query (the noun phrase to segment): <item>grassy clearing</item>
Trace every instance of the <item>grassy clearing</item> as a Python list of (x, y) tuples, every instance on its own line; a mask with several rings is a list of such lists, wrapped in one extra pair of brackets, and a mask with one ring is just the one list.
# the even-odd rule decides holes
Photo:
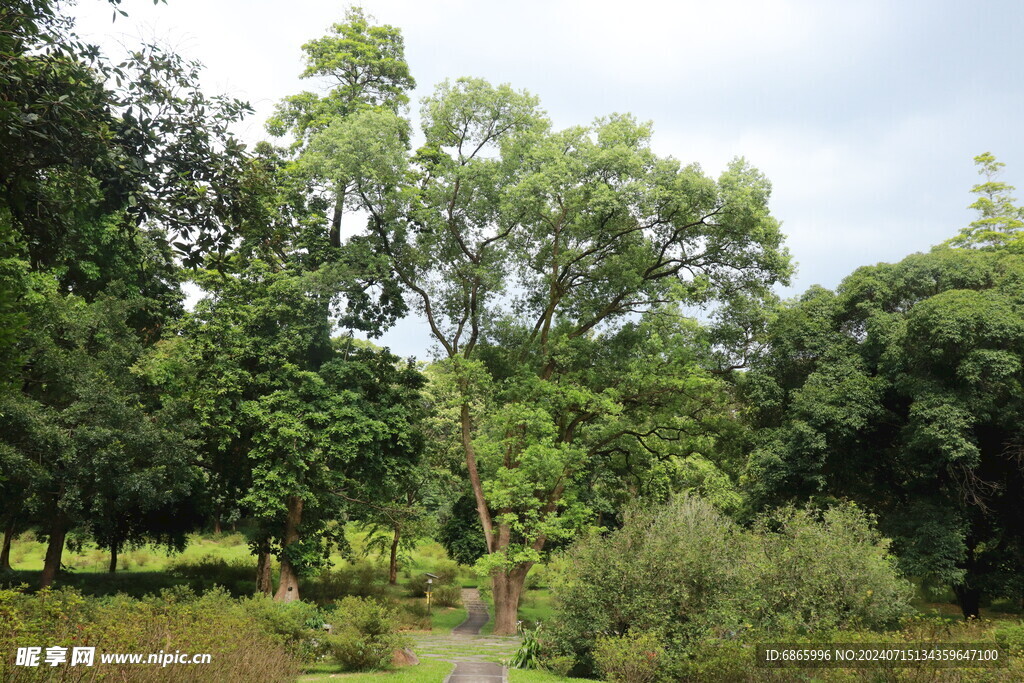
[(535, 628), (537, 624), (550, 620), (554, 615), (554, 610), (551, 591), (546, 588), (525, 591), (519, 609), (519, 617), (527, 628)]

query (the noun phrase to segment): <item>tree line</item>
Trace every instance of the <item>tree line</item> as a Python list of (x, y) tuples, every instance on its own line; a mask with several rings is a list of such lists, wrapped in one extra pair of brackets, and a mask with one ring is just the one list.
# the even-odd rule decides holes
[[(1019, 236), (1024, 217), (991, 154), (977, 157), (986, 181), (974, 188), (979, 218), (947, 244), (899, 262), (858, 269), (834, 291), (818, 287), (784, 303), (772, 291), (793, 273), (779, 224), (769, 210), (771, 183), (742, 158), (716, 177), (651, 150), (652, 125), (621, 114), (557, 131), (532, 94), (472, 77), (446, 81), (420, 102), (418, 138), (408, 113), (412, 78), (400, 31), (353, 9), (324, 36), (304, 44), (305, 76), (324, 87), (283, 99), (267, 125), (270, 139), (247, 149), (230, 130), (250, 108), (235, 99), (206, 96), (198, 86), (199, 66), (154, 46), (143, 46), (117, 66), (84, 43), (50, 0), (20, 0), (0, 10), (0, 87), (0, 494), (5, 566), (12, 537), (29, 528), (49, 543), (40, 584), (53, 583), (68, 539), (89, 539), (112, 552), (147, 541), (181, 549), (189, 533), (214, 521), (244, 520), (257, 567), (257, 589), (287, 601), (300, 598), (300, 577), (324, 566), (350, 520), (361, 521), (389, 553), (392, 582), (401, 546), (428, 532), (492, 579), (497, 633), (514, 633), (518, 605), (530, 567), (586, 531), (618, 527), (629, 503), (695, 492), (741, 523), (776, 505), (854, 502), (875, 512), (908, 574), (954, 587), (965, 615), (977, 615), (982, 596), (1021, 597), (1021, 499), (1022, 261)], [(375, 337), (413, 311), (425, 320), (437, 354), (429, 364), (402, 359), (356, 336)], [(182, 304), (181, 282), (200, 286), (203, 297), (190, 312)], [(278, 586), (272, 586), (271, 558), (280, 564)]]

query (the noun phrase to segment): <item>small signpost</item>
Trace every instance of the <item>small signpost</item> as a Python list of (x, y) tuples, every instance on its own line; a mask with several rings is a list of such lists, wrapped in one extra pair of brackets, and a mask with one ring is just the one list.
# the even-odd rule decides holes
[(427, 607), (428, 617), (431, 613), (431, 609), (432, 587), (433, 579), (438, 578), (435, 574), (429, 573), (425, 573), (427, 577), (427, 588), (426, 593), (427, 603)]

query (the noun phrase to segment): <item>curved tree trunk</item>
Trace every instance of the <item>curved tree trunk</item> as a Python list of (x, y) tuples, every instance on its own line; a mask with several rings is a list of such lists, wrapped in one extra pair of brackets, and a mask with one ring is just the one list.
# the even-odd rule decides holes
[(43, 569), (40, 579), (40, 587), (43, 588), (51, 586), (60, 568), (63, 549), (68, 528), (67, 520), (61, 516), (54, 520), (51, 526), (48, 544), (45, 556)]
[(258, 593), (262, 593), (269, 596), (273, 593), (270, 551), (266, 544), (262, 544), (259, 549), (256, 576), (256, 589)]
[(286, 602), (299, 600), (299, 590), (298, 575), (287, 554), (288, 548), (299, 539), (298, 528), (301, 522), (303, 504), (303, 500), (296, 496), (289, 496), (287, 503), (287, 514), (282, 552), (280, 559), (280, 576), (278, 589), (274, 597), (276, 601)]

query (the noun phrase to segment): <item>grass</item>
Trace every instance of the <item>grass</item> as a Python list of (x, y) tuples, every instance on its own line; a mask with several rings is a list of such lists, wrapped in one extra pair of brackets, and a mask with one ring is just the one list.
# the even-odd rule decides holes
[(446, 608), (433, 608), (431, 616), (432, 624), (432, 631), (436, 633), (449, 633), (457, 626), (465, 621), (467, 617), (467, 611), (462, 607), (450, 607)]
[(453, 670), (453, 664), (448, 662), (433, 660), (426, 660), (417, 665), (403, 668), (392, 671), (348, 673), (337, 673), (336, 668), (329, 665), (318, 665), (307, 669), (307, 674), (300, 677), (298, 681), (339, 680), (348, 683), (439, 683)]
[(579, 681), (583, 681), (587, 679), (575, 679), (563, 677), (544, 670), (518, 669), (508, 669), (508, 683), (558, 683)]
[(537, 623), (549, 621), (554, 615), (554, 609), (552, 601), (552, 595), (550, 589), (543, 588), (526, 591), (520, 601), (519, 618), (524, 621), (527, 628), (535, 628)]

